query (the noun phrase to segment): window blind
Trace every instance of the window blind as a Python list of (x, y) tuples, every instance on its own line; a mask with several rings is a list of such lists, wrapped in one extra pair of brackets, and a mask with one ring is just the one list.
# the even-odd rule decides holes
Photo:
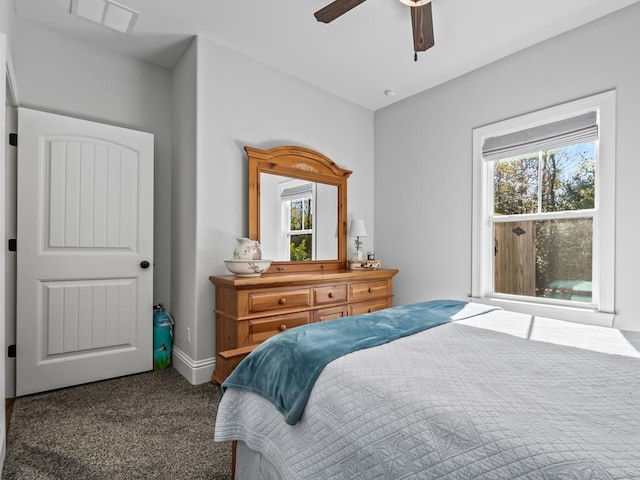
[(284, 200), (294, 200), (311, 197), (313, 190), (313, 184), (309, 183), (299, 185), (283, 189), (280, 197)]
[(598, 140), (598, 134), (597, 113), (594, 111), (574, 117), (498, 136), (486, 138), (483, 144), (482, 153), (484, 160), (489, 161), (509, 158), (530, 153), (594, 141)]

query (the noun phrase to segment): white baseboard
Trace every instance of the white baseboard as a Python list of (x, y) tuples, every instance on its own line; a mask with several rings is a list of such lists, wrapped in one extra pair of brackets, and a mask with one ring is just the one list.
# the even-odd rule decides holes
[(193, 385), (203, 384), (209, 382), (215, 368), (215, 358), (209, 358), (195, 361), (182, 351), (174, 346), (173, 349), (172, 366)]

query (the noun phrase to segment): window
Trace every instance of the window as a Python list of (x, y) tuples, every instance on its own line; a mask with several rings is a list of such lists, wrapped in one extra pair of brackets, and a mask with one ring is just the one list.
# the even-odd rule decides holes
[(531, 314), (611, 326), (613, 319), (614, 245), (615, 91), (602, 94), (483, 127), (474, 130), (474, 221), (472, 297), (493, 303), (509, 302), (509, 308)]
[(285, 247), (288, 251), (287, 255), (290, 260), (295, 261), (311, 260), (315, 259), (313, 250), (314, 240), (314, 199), (315, 195), (314, 191), (313, 184), (307, 182), (293, 186), (289, 186), (282, 189), (281, 194), (284, 230), (282, 235), (285, 239)]

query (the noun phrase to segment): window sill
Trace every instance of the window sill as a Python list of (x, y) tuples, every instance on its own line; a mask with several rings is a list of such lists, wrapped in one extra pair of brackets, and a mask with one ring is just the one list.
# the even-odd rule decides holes
[(537, 317), (541, 317), (567, 321), (584, 324), (608, 327), (613, 327), (613, 323), (615, 318), (615, 313), (603, 312), (590, 308), (586, 308), (540, 304), (518, 300), (507, 299), (491, 297), (469, 297), (470, 301), (503, 308), (504, 310), (531, 315)]

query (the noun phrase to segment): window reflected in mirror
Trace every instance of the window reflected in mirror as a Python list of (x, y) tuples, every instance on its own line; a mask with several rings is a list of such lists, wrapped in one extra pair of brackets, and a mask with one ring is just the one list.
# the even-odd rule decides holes
[(334, 260), (338, 258), (338, 243), (337, 234), (338, 190), (337, 186), (260, 172), (260, 238), (263, 257), (279, 261)]

